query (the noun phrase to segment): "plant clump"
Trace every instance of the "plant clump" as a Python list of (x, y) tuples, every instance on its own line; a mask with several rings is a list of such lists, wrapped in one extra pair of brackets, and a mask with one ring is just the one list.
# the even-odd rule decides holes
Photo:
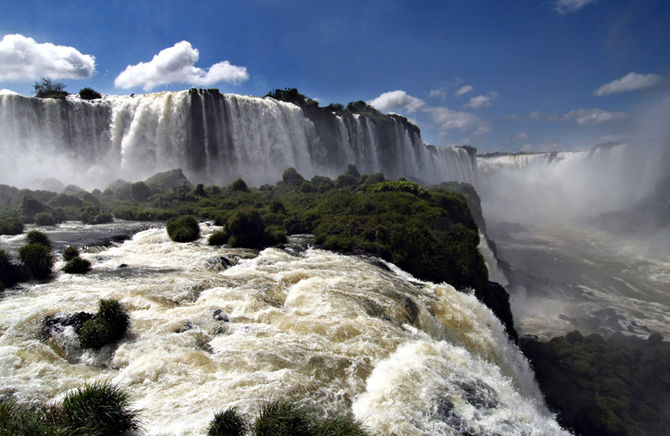
[(173, 241), (178, 242), (190, 242), (196, 240), (200, 237), (200, 229), (197, 221), (191, 214), (173, 218), (168, 220), (166, 225), (168, 234)]
[(82, 99), (87, 100), (91, 100), (98, 99), (102, 98), (102, 95), (98, 92), (91, 88), (87, 87), (83, 88), (79, 91), (79, 97)]
[(65, 85), (59, 82), (55, 82), (48, 78), (42, 78), (40, 81), (34, 84), (35, 93), (35, 97), (40, 98), (47, 98), (64, 99), (68, 94), (64, 89)]
[(81, 346), (83, 348), (99, 349), (103, 346), (121, 339), (125, 334), (130, 323), (129, 316), (126, 311), (118, 301), (112, 299), (110, 300), (100, 300), (98, 312), (93, 318), (84, 322), (81, 328), (78, 332)]
[(44, 279), (51, 275), (54, 262), (50, 247), (41, 243), (31, 242), (19, 249), (19, 258), (28, 274), (35, 279)]
[(212, 421), (210, 422), (207, 433), (208, 436), (243, 436), (246, 432), (248, 426), (245, 420), (239, 413), (236, 408), (232, 407), (222, 412), (217, 413)]
[(137, 411), (130, 408), (128, 394), (116, 386), (105, 383), (96, 383), (86, 385), (66, 395), (60, 407), (64, 426), (71, 434), (92, 435), (113, 435), (122, 434), (140, 429)]
[(91, 262), (86, 259), (84, 259), (79, 256), (79, 252), (77, 248), (73, 246), (68, 246), (64, 251), (62, 257), (66, 261), (66, 265), (63, 267), (63, 271), (69, 274), (84, 274), (88, 272), (91, 268)]
[(15, 235), (23, 233), (24, 229), (24, 226), (20, 219), (14, 218), (5, 218), (0, 220), (0, 235)]
[(253, 426), (253, 431), (256, 436), (312, 436), (314, 433), (314, 419), (308, 411), (291, 402), (283, 400), (278, 400), (267, 403), (261, 408), (260, 413)]

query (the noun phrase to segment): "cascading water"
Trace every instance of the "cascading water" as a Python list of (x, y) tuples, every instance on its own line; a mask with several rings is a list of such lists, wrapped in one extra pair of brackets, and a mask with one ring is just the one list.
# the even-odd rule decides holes
[(364, 114), (346, 114), (339, 116), (324, 109), (305, 108), (272, 99), (191, 90), (128, 96), (106, 96), (102, 99), (87, 101), (71, 96), (63, 100), (31, 98), (9, 93), (0, 94), (0, 171), (0, 183), (24, 186), (36, 186), (35, 180), (56, 176), (66, 183), (100, 187), (118, 178), (134, 181), (168, 169), (181, 168), (196, 182), (224, 184), (241, 177), (253, 185), (276, 182), (287, 167), (294, 167), (308, 178), (317, 174), (337, 177), (350, 164), (355, 164), (364, 173), (382, 172), (389, 178), (408, 177), (431, 183), (454, 180), (477, 184), (477, 168), (474, 153), (463, 148), (440, 148), (427, 146), (422, 142), (418, 129), (400, 117), (381, 115), (374, 118)]
[[(450, 285), (421, 282), (389, 264), (313, 249), (300, 252), (267, 249), (257, 254), (249, 250), (207, 247), (205, 241), (215, 228), (201, 225), (202, 237), (197, 243), (179, 244), (171, 241), (162, 227), (143, 231), (121, 245), (82, 256), (93, 262), (93, 270), (83, 277), (58, 273), (52, 282), (26, 284), (24, 288), (4, 296), (0, 302), (0, 396), (10, 396), (22, 402), (42, 402), (60, 399), (65, 392), (86, 382), (108, 380), (127, 390), (143, 421), (145, 434), (202, 434), (216, 411), (235, 405), (251, 419), (264, 401), (292, 397), (322, 413), (353, 413), (374, 435), (505, 434), (564, 434), (544, 406), (526, 359), (508, 340), (498, 319), (472, 295), (455, 291)], [(82, 352), (72, 331), (46, 341), (39, 338), (44, 318), (56, 312), (94, 311), (100, 298), (118, 298), (131, 313), (132, 333), (117, 346)], [(222, 271), (218, 261), (222, 255), (238, 264)]]

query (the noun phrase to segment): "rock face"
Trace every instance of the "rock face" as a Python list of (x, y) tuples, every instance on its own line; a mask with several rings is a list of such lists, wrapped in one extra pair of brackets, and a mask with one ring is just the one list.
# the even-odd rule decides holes
[(506, 328), (508, 335), (514, 342), (518, 342), (518, 336), (514, 327), (514, 323), (509, 300), (509, 295), (505, 288), (496, 282), (488, 281), (483, 288), (475, 290), (475, 296), (488, 307), (489, 307)]
[(362, 104), (349, 111), (336, 111), (316, 106), (301, 106), (276, 99), (220, 94), (217, 90), (189, 90), (133, 96), (107, 96), (102, 99), (87, 101), (72, 96), (64, 100), (30, 98), (17, 95), (0, 95), (0, 131), (4, 133), (0, 149), (0, 183), (22, 184), (38, 177), (45, 169), (57, 166), (73, 178), (66, 181), (84, 186), (104, 185), (119, 178), (136, 181), (160, 171), (181, 167), (188, 178), (196, 183), (227, 184), (240, 177), (252, 185), (277, 182), (286, 168), (293, 167), (306, 177), (322, 174), (332, 177), (342, 173), (348, 164), (354, 164), (364, 173), (382, 172), (389, 178), (405, 177), (432, 184), (448, 180), (458, 180), (475, 184), (478, 176), (475, 153), (471, 149), (426, 146), (423, 142), (418, 128), (401, 116), (381, 114)]

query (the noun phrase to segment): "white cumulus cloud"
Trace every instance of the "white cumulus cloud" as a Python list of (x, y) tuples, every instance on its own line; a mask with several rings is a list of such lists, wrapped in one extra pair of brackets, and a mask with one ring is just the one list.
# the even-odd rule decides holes
[(575, 12), (589, 4), (593, 3), (597, 0), (556, 0), (554, 3), (554, 8), (560, 15), (564, 15), (569, 14)]
[(563, 118), (566, 120), (574, 119), (578, 125), (585, 126), (595, 125), (626, 119), (626, 114), (622, 112), (609, 112), (599, 109), (593, 109), (579, 109), (566, 113)]
[(401, 111), (409, 113), (416, 112), (424, 106), (424, 101), (416, 97), (411, 96), (402, 90), (396, 90), (383, 93), (368, 103), (380, 111), (388, 112), (389, 111)]
[(455, 92), (455, 96), (461, 96), (470, 92), (474, 89), (473, 86), (469, 85), (464, 85)]
[(141, 62), (135, 65), (130, 65), (116, 77), (114, 83), (116, 87), (127, 89), (138, 86), (142, 86), (144, 90), (148, 91), (158, 86), (174, 83), (184, 83), (199, 86), (208, 86), (221, 82), (238, 84), (249, 79), (246, 67), (233, 65), (226, 61), (217, 63), (206, 69), (194, 66), (199, 58), (199, 51), (193, 48), (189, 41), (181, 41), (170, 47), (162, 50), (148, 62)]
[(493, 100), (499, 95), (495, 92), (490, 92), (486, 95), (479, 95), (475, 97), (470, 98), (468, 103), (464, 105), (464, 107), (473, 108), (479, 108), (491, 106)]
[(594, 95), (598, 96), (602, 96), (615, 93), (625, 92), (643, 89), (655, 86), (661, 83), (662, 77), (655, 74), (639, 74), (634, 72), (630, 72), (624, 76), (611, 82), (604, 84), (594, 91)]
[(53, 79), (84, 79), (92, 76), (95, 71), (95, 59), (93, 55), (83, 54), (73, 47), (57, 45), (50, 43), (39, 43), (32, 38), (17, 34), (6, 34), (0, 41), (0, 80), (13, 81), (30, 81), (46, 77)]
[(471, 128), (474, 126), (481, 125), (481, 120), (476, 116), (470, 113), (452, 110), (446, 107), (431, 107), (424, 110), (424, 111), (430, 114), (433, 122), (441, 129), (459, 129), (463, 130)]

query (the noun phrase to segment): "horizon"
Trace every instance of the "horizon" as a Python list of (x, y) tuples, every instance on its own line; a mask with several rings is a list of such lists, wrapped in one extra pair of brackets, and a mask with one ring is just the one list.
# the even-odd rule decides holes
[(175, 4), (167, 1), (136, 4), (124, 0), (102, 5), (73, 1), (67, 8), (42, 1), (31, 0), (0, 5), (0, 87), (31, 97), (34, 84), (44, 76), (66, 85), (66, 91), (74, 94), (86, 86), (105, 94), (122, 95), (200, 88), (217, 88), (223, 93), (263, 96), (274, 89), (294, 88), (323, 105), (364, 100), (382, 112), (402, 114), (421, 129), (423, 142), (439, 146), (472, 145), (481, 153), (589, 150), (596, 145), (615, 142), (636, 143), (670, 135), (666, 121), (670, 108), (670, 4), (657, 0), (568, 0), (524, 1), (507, 4), (484, 0), (471, 5), (454, 2), (424, 2), (416, 4), (401, 0), (384, 3), (346, 1), (335, 6), (299, 0), (277, 4), (265, 1)]

